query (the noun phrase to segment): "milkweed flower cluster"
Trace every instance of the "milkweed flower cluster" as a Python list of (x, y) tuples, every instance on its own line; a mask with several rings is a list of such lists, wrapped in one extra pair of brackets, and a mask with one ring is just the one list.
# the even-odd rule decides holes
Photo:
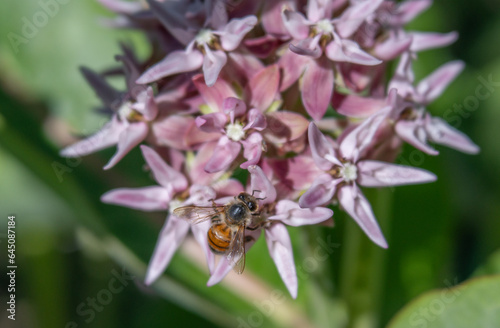
[[(174, 209), (184, 205), (210, 206), (214, 202), (221, 204), (242, 192), (259, 192), (260, 220), (265, 223), (253, 231), (247, 230), (248, 239), (246, 250), (263, 234), (279, 273), (292, 296), (297, 297), (297, 280), (290, 239), (286, 227), (325, 223), (332, 219), (333, 211), (327, 206), (336, 204), (351, 217), (374, 243), (384, 248), (388, 246), (371, 208), (360, 187), (379, 187), (433, 182), (437, 176), (425, 170), (393, 163), (405, 142), (432, 156), (439, 153), (430, 144), (441, 144), (473, 155), (479, 148), (466, 136), (426, 110), (426, 106), (438, 97), (465, 66), (459, 61), (447, 63), (416, 84), (411, 66), (420, 51), (448, 45), (456, 40), (458, 34), (406, 31), (405, 25), (432, 4), (430, 0), (408, 0), (398, 3), (388, 0), (288, 0), (227, 2), (216, 0), (202, 2), (194, 0), (130, 2), (118, 0), (98, 0), (118, 15), (105, 23), (113, 27), (143, 30), (152, 46), (151, 56), (142, 62), (137, 59), (131, 47), (122, 44), (123, 53), (116, 57), (122, 64), (127, 89), (120, 92), (109, 85), (105, 76), (83, 67), (82, 72), (101, 100), (111, 119), (99, 132), (62, 150), (62, 156), (78, 156), (116, 145), (116, 153), (103, 168), (111, 169), (135, 147), (139, 147), (156, 183), (148, 187), (114, 189), (102, 196), (102, 201), (145, 211), (169, 212), (147, 270), (146, 283), (150, 284), (162, 274), (176, 251), (190, 230), (204, 251), (211, 276), (207, 285), (217, 284), (232, 268), (226, 257), (216, 262), (207, 242), (208, 221), (193, 226), (173, 213)], [(248, 181), (243, 183), (235, 179), (242, 172), (248, 172)], [(388, 64), (395, 61), (395, 73), (389, 73)]]

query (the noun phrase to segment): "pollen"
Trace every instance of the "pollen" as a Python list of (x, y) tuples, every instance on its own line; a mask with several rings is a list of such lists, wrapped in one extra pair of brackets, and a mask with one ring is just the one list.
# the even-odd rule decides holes
[(351, 163), (345, 163), (343, 167), (340, 170), (340, 174), (343, 179), (347, 182), (353, 181), (357, 179), (357, 166)]
[(231, 140), (235, 141), (239, 141), (245, 136), (245, 132), (243, 129), (242, 125), (238, 123), (233, 123), (235, 124), (228, 124), (226, 127), (226, 134)]

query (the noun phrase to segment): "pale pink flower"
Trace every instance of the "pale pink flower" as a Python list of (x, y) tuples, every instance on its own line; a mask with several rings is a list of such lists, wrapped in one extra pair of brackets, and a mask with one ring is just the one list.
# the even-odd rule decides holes
[[(170, 52), (165, 58), (142, 74), (136, 83), (145, 84), (156, 81), (164, 77), (180, 73), (195, 71), (202, 68), (206, 84), (210, 86), (214, 85), (222, 68), (226, 65), (227, 59), (226, 52), (231, 52), (237, 48), (245, 35), (257, 24), (257, 18), (252, 15), (241, 18), (236, 18), (227, 22), (227, 15), (224, 8), (217, 6), (206, 9), (209, 11), (204, 26), (199, 26), (187, 19), (180, 19), (186, 17), (189, 7), (178, 8), (178, 4), (171, 1), (160, 2), (149, 0), (148, 4), (168, 31), (182, 44), (187, 48)], [(210, 6), (208, 1), (205, 6)]]
[(377, 161), (363, 159), (363, 155), (372, 141), (381, 123), (386, 119), (391, 107), (386, 107), (370, 117), (354, 129), (348, 132), (342, 139), (338, 146), (321, 133), (313, 122), (309, 127), (309, 140), (313, 157), (317, 166), (325, 172), (316, 178), (312, 186), (301, 196), (299, 203), (301, 207), (312, 208), (321, 205), (330, 203), (333, 198), (337, 198), (341, 206), (356, 222), (372, 241), (382, 247), (387, 248), (387, 243), (379, 227), (369, 203), (362, 193), (358, 186), (372, 187), (391, 186), (430, 182), (436, 180), (436, 175), (421, 169), (398, 165)]
[[(313, 0), (308, 2), (307, 13), (307, 18), (299, 12), (286, 9), (282, 11), (284, 25), (294, 40), (289, 45), (291, 52), (286, 52), (280, 59), (279, 64), (283, 69), (284, 75), (281, 90), (285, 90), (302, 75), (301, 92), (302, 100), (307, 111), (313, 119), (318, 120), (322, 118), (325, 113), (330, 101), (334, 87), (334, 73), (332, 63), (346, 62), (364, 65), (379, 65), (382, 61), (363, 51), (357, 43), (349, 39), (366, 18), (378, 8), (382, 1), (362, 1), (354, 4), (343, 12), (340, 17), (331, 19), (334, 2), (325, 2)], [(301, 59), (299, 55), (306, 56)]]
[(443, 119), (431, 116), (426, 110), (426, 106), (440, 96), (445, 89), (465, 67), (462, 61), (454, 61), (444, 64), (414, 86), (414, 78), (411, 66), (411, 60), (409, 56), (403, 56), (399, 64), (395, 75), (388, 86), (391, 88), (396, 88), (400, 97), (404, 98), (407, 103), (404, 112), (393, 113), (397, 120), (395, 124), (395, 130), (398, 136), (420, 150), (431, 155), (437, 155), (439, 152), (427, 144), (428, 141), (447, 146), (466, 153), (475, 154), (479, 152), (479, 147), (475, 144), (464, 134), (451, 126)]
[(197, 117), (195, 121), (197, 126), (205, 133), (218, 134), (216, 150), (205, 168), (207, 172), (217, 172), (227, 169), (237, 158), (243, 149), (242, 155), (247, 160), (240, 165), (241, 169), (258, 163), (265, 148), (264, 139), (278, 147), (286, 143), (297, 139), (304, 134), (307, 127), (307, 120), (299, 114), (281, 110), (268, 113), (268, 110), (275, 101), (279, 101), (279, 71), (276, 64), (263, 68), (252, 76), (244, 87), (244, 93), (239, 97), (234, 88), (224, 79), (220, 79), (210, 88), (202, 81), (201, 76), (195, 76), (193, 80), (205, 103), (204, 109), (207, 114)]
[[(146, 284), (150, 284), (158, 278), (168, 265), (176, 251), (180, 246), (190, 230), (203, 249), (206, 256), (209, 270), (213, 270), (215, 257), (208, 247), (207, 233), (211, 222), (207, 221), (196, 225), (191, 225), (186, 221), (173, 215), (173, 210), (178, 207), (187, 205), (210, 206), (211, 200), (215, 198), (218, 191), (223, 195), (239, 192), (242, 188), (240, 183), (232, 179), (219, 182), (218, 184), (212, 185), (217, 176), (210, 176), (203, 172), (203, 167), (213, 149), (206, 147), (200, 150), (193, 162), (189, 164), (187, 177), (177, 169), (167, 164), (157, 152), (146, 146), (141, 146), (142, 153), (158, 185), (140, 188), (121, 188), (109, 191), (102, 196), (101, 200), (106, 203), (119, 205), (145, 211), (162, 211), (169, 210), (169, 215), (159, 235), (157, 243), (147, 271), (145, 280)], [(177, 167), (183, 164), (184, 160), (182, 156), (174, 161)]]
[(128, 92), (123, 95), (110, 86), (102, 77), (85, 68), (81, 69), (84, 75), (93, 87), (109, 111), (114, 112), (110, 121), (103, 126), (101, 130), (91, 136), (63, 149), (60, 156), (69, 157), (77, 157), (89, 154), (117, 144), (117, 150), (115, 154), (104, 167), (106, 170), (111, 168), (117, 163), (132, 149), (144, 140), (145, 140), (149, 133), (149, 123), (156, 119), (158, 112), (158, 107), (151, 87), (140, 86), (131, 81), (136, 75), (130, 58), (123, 57), (127, 74)]

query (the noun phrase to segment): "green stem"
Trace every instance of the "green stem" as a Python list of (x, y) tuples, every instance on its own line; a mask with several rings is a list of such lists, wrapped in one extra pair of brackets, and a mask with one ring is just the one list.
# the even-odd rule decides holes
[[(354, 221), (346, 215), (343, 250), (341, 262), (340, 285), (340, 292), (347, 306), (349, 318), (348, 328), (373, 328), (378, 326), (379, 318), (379, 307), (383, 289), (383, 280), (387, 250), (381, 248), (373, 244), (363, 233)], [(392, 208), (392, 192), (389, 188), (384, 190), (366, 190), (367, 198), (370, 199), (376, 217), (383, 232), (388, 236), (390, 215)]]

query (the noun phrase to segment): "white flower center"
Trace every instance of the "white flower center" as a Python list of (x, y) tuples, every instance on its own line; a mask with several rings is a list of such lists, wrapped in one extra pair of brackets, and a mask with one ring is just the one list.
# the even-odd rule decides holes
[(134, 111), (131, 107), (132, 103), (128, 101), (124, 103), (123, 103), (118, 110), (117, 114), (121, 121), (128, 121), (131, 116), (132, 114), (133, 116)]
[(174, 199), (169, 202), (169, 211), (171, 215), (175, 209), (183, 205), (183, 202), (177, 199)]
[(211, 31), (206, 29), (202, 29), (197, 35), (195, 39), (197, 43), (198, 44), (202, 45), (203, 44), (209, 44), (212, 40), (214, 37), (214, 36)]
[(231, 139), (234, 141), (239, 141), (244, 137), (245, 133), (245, 131), (243, 129), (242, 125), (238, 124), (239, 123), (236, 123), (232, 124), (228, 124), (226, 127), (226, 135)]
[(340, 170), (340, 174), (346, 182), (348, 182), (353, 181), (357, 179), (357, 168), (355, 164), (349, 163), (345, 163), (343, 167)]
[(316, 26), (318, 29), (320, 31), (326, 34), (331, 34), (334, 30), (334, 28), (329, 19), (323, 19), (316, 24)]

